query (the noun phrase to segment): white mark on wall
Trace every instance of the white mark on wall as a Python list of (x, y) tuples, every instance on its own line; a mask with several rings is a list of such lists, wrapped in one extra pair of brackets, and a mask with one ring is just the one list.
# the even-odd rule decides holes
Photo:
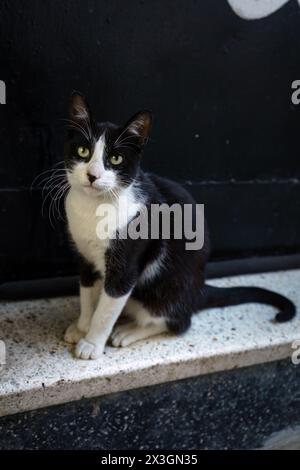
[[(288, 2), (292, 0), (228, 0), (229, 4), (235, 13), (242, 18), (247, 20), (251, 20), (264, 18), (270, 15), (275, 12)], [(297, 1), (300, 6), (300, 0), (294, 0), (292, 1)]]

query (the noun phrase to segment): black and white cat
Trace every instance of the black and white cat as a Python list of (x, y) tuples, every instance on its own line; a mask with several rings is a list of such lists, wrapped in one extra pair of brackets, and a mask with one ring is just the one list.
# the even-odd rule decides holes
[[(186, 250), (186, 238), (178, 239), (122, 239), (118, 236), (144, 207), (150, 208), (152, 204), (196, 204), (191, 195), (177, 183), (142, 171), (140, 167), (141, 156), (150, 132), (152, 121), (151, 113), (147, 111), (138, 112), (122, 127), (109, 123), (97, 124), (84, 98), (76, 92), (72, 97), (70, 109), (70, 128), (65, 145), (65, 163), (70, 189), (66, 199), (66, 210), (70, 234), (80, 255), (81, 262), (80, 277), (80, 294), (81, 312), (77, 322), (69, 326), (65, 334), (65, 341), (76, 344), (75, 354), (80, 359), (95, 359), (101, 355), (109, 338), (114, 347), (127, 346), (136, 341), (165, 332), (181, 334), (189, 328), (193, 314), (204, 308), (238, 304), (248, 302), (260, 302), (274, 305), (281, 311), (275, 316), (278, 322), (290, 320), (295, 314), (295, 307), (288, 299), (270, 291), (254, 287), (218, 288), (205, 284), (205, 269), (209, 254), (209, 241), (206, 229), (203, 248), (197, 251)], [(127, 202), (128, 211), (117, 222), (113, 216), (109, 228), (109, 237), (102, 237), (97, 228), (98, 220), (97, 209), (105, 204), (112, 213), (120, 208), (121, 199)], [(122, 312), (128, 321), (124, 323), (116, 323)]]

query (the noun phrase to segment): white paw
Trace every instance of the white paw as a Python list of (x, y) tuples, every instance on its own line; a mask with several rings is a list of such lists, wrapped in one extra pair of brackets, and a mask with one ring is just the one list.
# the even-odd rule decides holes
[(127, 324), (120, 325), (116, 327), (115, 328), (111, 336), (111, 342), (112, 346), (117, 347), (125, 347), (137, 341), (139, 339), (136, 336), (135, 332), (136, 332), (141, 329), (134, 323), (125, 323)]
[(79, 342), (77, 344), (75, 350), (75, 355), (77, 358), (86, 359), (95, 359), (99, 358), (102, 354), (104, 348), (101, 346), (97, 346), (94, 344), (88, 341), (84, 338), (81, 338)]
[(86, 334), (84, 332), (78, 329), (76, 321), (68, 327), (64, 335), (64, 341), (68, 343), (75, 344)]

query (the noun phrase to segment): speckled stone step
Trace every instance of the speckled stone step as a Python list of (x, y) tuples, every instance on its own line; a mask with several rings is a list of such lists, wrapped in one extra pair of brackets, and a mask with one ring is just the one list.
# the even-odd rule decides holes
[[(191, 329), (181, 337), (162, 335), (122, 349), (107, 347), (103, 357), (95, 361), (84, 361), (73, 358), (71, 347), (63, 343), (63, 333), (68, 324), (79, 314), (79, 298), (73, 297), (47, 300), (4, 303), (0, 304), (0, 338), (6, 342), (7, 358), (6, 365), (0, 369), (0, 416), (21, 412), (68, 402), (86, 397), (92, 397), (217, 372), (291, 357), (293, 342), (300, 339), (300, 315), (287, 324), (272, 324), (275, 312), (272, 307), (256, 304), (252, 304), (204, 311), (194, 316)], [(239, 276), (210, 281), (211, 284), (223, 286), (252, 285), (271, 288), (291, 298), (297, 305), (300, 311), (300, 269), (273, 273)]]

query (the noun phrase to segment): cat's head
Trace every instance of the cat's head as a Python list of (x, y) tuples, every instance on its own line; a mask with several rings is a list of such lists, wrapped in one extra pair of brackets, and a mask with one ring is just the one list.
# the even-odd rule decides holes
[(134, 180), (139, 169), (141, 155), (151, 130), (152, 118), (150, 111), (140, 111), (127, 121), (123, 127), (108, 123), (97, 124), (84, 97), (78, 93), (74, 93), (71, 98), (68, 135), (66, 139), (64, 155), (68, 178), (70, 185), (83, 191), (89, 195), (96, 197), (105, 194), (118, 194), (119, 190), (131, 184)]

